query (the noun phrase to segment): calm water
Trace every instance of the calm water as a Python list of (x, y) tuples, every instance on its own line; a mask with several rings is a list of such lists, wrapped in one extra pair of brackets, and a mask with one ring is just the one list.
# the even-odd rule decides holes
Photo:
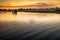
[(17, 15), (15, 15), (10, 12), (0, 12), (0, 40), (60, 40), (60, 14), (52, 13), (34, 13), (22, 12), (18, 12)]

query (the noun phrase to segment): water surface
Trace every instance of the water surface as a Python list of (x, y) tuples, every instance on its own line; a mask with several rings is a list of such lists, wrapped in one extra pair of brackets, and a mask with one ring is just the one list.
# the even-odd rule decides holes
[(10, 12), (0, 12), (0, 39), (3, 40), (59, 40), (60, 38), (60, 14), (52, 13), (38, 13), (24, 12), (18, 12), (17, 15), (15, 15)]

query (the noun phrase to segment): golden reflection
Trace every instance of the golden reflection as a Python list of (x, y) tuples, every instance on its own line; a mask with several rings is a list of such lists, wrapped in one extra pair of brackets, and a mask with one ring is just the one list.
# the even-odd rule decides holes
[(33, 21), (37, 23), (40, 22), (60, 22), (60, 14), (48, 13), (34, 13), (22, 12), (18, 12), (18, 14), (17, 15), (13, 15), (11, 12), (7, 12), (5, 13), (0, 13), (0, 22), (14, 22), (12, 21), (21, 22), (28, 22), (32, 20)]

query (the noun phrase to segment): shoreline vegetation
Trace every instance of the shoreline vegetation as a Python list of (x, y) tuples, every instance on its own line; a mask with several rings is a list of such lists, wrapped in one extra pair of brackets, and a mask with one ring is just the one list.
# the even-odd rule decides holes
[(21, 12), (36, 12), (47, 13), (60, 13), (60, 8), (56, 8), (58, 7), (54, 8), (29, 8), (25, 9), (21, 8), (17, 9), (0, 9), (0, 12), (10, 12), (14, 13)]

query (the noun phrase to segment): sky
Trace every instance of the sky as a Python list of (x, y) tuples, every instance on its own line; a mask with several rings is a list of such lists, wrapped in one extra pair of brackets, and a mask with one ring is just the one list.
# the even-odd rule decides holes
[(28, 6), (33, 7), (31, 6), (41, 7), (39, 6), (44, 7), (60, 7), (60, 0), (0, 0), (0, 7), (3, 6)]

